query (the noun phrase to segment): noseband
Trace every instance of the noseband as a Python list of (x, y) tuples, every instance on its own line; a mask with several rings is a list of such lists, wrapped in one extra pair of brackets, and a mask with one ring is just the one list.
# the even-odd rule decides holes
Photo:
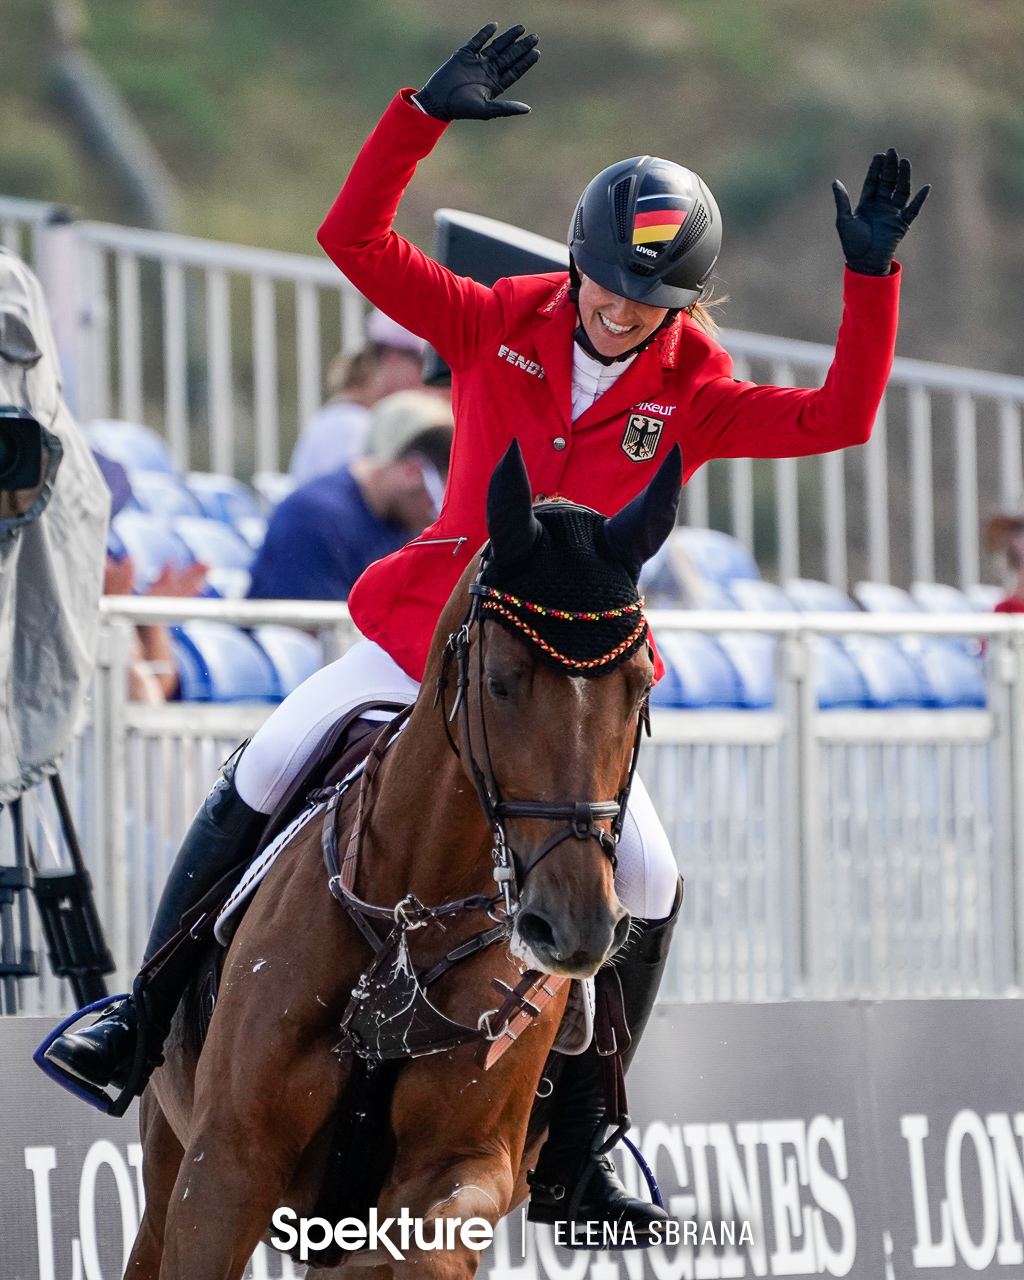
[[(494, 593), (481, 583), (486, 554), (479, 575), (469, 588), (470, 604), (462, 626), (448, 637), (437, 682), (434, 705), (441, 706), (448, 744), (459, 759), (463, 755), (449, 727), (459, 718), (462, 727), (466, 758), (481, 808), (493, 836), (494, 877), (502, 894), (506, 914), (511, 917), (518, 910), (520, 889), (529, 873), (558, 845), (568, 839), (597, 840), (615, 869), (617, 862), (616, 850), (624, 822), (626, 808), (638, 761), (643, 733), (651, 734), (646, 700), (640, 709), (626, 782), (614, 800), (574, 801), (504, 800), (492, 765), (484, 709), (483, 639), (486, 610)], [(547, 820), (564, 823), (526, 861), (507, 843), (504, 821), (515, 818)], [(474, 755), (469, 692), (473, 626), (477, 631), (475, 671), (477, 690), (477, 731), (483, 751), (479, 759)], [(453, 663), (456, 669), (456, 696), (450, 712), (445, 707), (445, 696)], [(588, 666), (596, 666), (618, 655), (614, 653)], [(597, 824), (611, 820), (610, 832)], [(570, 615), (590, 620), (596, 615)], [(641, 618), (638, 630), (646, 625)]]

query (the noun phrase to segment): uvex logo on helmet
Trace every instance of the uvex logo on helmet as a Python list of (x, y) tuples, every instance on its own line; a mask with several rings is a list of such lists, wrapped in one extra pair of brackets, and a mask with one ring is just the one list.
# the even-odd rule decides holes
[(577, 205), (567, 243), (578, 270), (612, 292), (649, 305), (676, 310), (696, 302), (714, 266), (721, 247), (721, 216), (711, 191), (693, 171), (658, 157), (644, 156), (623, 161), (602, 171), (586, 188)]

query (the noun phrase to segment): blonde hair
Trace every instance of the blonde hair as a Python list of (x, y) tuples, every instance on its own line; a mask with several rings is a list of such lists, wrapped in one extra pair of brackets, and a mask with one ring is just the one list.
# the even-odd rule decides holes
[(716, 308), (728, 301), (728, 296), (713, 297), (713, 286), (707, 285), (700, 296), (690, 307), (685, 308), (685, 312), (701, 330), (711, 337), (715, 337), (718, 332), (719, 326), (710, 312), (712, 308)]

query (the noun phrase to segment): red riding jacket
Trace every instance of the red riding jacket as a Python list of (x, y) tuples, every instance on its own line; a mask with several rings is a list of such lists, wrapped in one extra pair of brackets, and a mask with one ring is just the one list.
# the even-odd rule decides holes
[(486, 288), (439, 265), (393, 231), (391, 223), (418, 161), (429, 154), (446, 126), (412, 105), (408, 88), (397, 96), (363, 147), (317, 237), (326, 252), (353, 284), (376, 306), (433, 345), (453, 370), (454, 445), (445, 501), (438, 521), (403, 549), (369, 566), (348, 597), (351, 616), (362, 633), (382, 646), (412, 678), (421, 679), (429, 645), (439, 615), (468, 562), (486, 539), (485, 494), (491, 471), (514, 437), (518, 436), (536, 495), (562, 495), (611, 515), (644, 488), (674, 442), (681, 443), (685, 479), (710, 458), (803, 456), (867, 442), (890, 370), (897, 327), (899, 268), (886, 278), (845, 272), (844, 311), (833, 364), (820, 390), (768, 387), (733, 380), (729, 354), (683, 314), (574, 423), (571, 419), (572, 334), (577, 322), (565, 274), (513, 277)]

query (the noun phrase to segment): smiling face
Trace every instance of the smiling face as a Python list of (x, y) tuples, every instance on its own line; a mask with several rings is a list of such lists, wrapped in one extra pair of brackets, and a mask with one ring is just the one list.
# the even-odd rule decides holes
[(608, 291), (587, 276), (582, 275), (579, 293), (579, 313), (585, 330), (596, 350), (608, 358), (622, 355), (651, 335), (667, 316), (667, 309), (636, 302)]

